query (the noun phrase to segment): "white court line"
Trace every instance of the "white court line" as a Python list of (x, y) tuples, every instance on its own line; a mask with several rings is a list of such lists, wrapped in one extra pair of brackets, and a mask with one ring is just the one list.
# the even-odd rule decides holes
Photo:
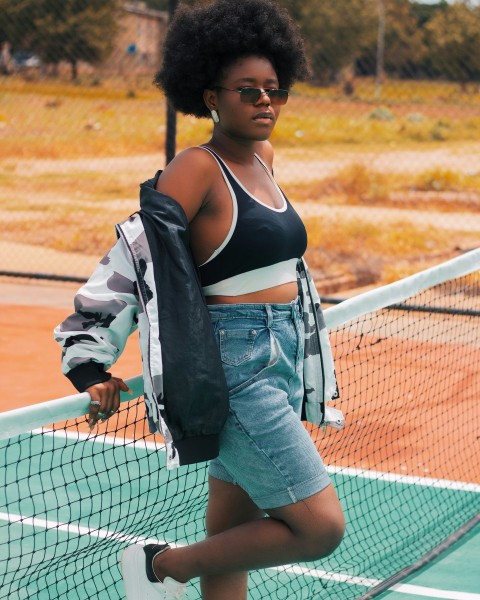
[(290, 573), (296, 575), (309, 576), (314, 578), (350, 584), (351, 585), (358, 585), (366, 587), (373, 587), (380, 584), (382, 581), (369, 578), (354, 576), (348, 574), (336, 573), (316, 569), (312, 569), (295, 565), (286, 565), (278, 567), (272, 567), (268, 569), (277, 571)]
[[(355, 477), (411, 485), (417, 485), (443, 489), (447, 489), (465, 491), (469, 492), (480, 493), (480, 485), (466, 482), (413, 476), (345, 467), (333, 466), (326, 466), (327, 472), (331, 474), (338, 474), (344, 476)], [(32, 430), (32, 434), (40, 434), (67, 439), (73, 441), (88, 441), (94, 443), (99, 443), (117, 446), (126, 446), (134, 448), (139, 448), (143, 450), (165, 451), (165, 445), (154, 442), (149, 442), (142, 440), (137, 441), (133, 439), (115, 437), (104, 434), (100, 435), (95, 435), (78, 432), (68, 432), (64, 430), (53, 430), (40, 428)]]
[(399, 593), (423, 596), (437, 599), (452, 600), (480, 600), (480, 594), (465, 592), (453, 591), (406, 584), (395, 584), (389, 591), (399, 592)]
[[(88, 535), (94, 538), (107, 539), (134, 544), (135, 543), (166, 543), (156, 539), (146, 538), (139, 536), (134, 536), (120, 532), (112, 532), (108, 530), (100, 529), (92, 529), (84, 526), (74, 525), (70, 523), (62, 523), (38, 518), (0, 512), (0, 520), (36, 527), (48, 530), (51, 529), (75, 535)], [(353, 575), (333, 573), (319, 570), (315, 570), (293, 565), (286, 565), (282, 567), (272, 569), (296, 575), (307, 575), (321, 579), (346, 583), (354, 585), (362, 585), (366, 587), (377, 585), (382, 581), (351, 576)], [(173, 547), (180, 547), (185, 545), (181, 544), (168, 542)]]
[(0, 520), (7, 521), (13, 524), (17, 523), (23, 525), (27, 525), (40, 528), (47, 530), (56, 530), (64, 532), (68, 534), (81, 535), (88, 535), (95, 538), (107, 538), (122, 541), (132, 541), (134, 538), (130, 535), (121, 533), (111, 532), (107, 530), (93, 529), (83, 526), (75, 525), (71, 523), (64, 523), (43, 519), (36, 517), (29, 517), (8, 513), (0, 513)]
[(128, 438), (111, 436), (104, 434), (91, 434), (79, 432), (69, 432), (61, 429), (55, 430), (41, 428), (30, 431), (33, 435), (43, 435), (65, 439), (72, 441), (87, 441), (93, 443), (99, 443), (107, 445), (120, 446), (126, 446), (134, 448), (139, 448), (143, 450), (161, 451), (165, 452), (165, 445), (155, 442), (150, 442), (143, 440), (136, 440)]
[[(107, 539), (134, 544), (135, 543), (163, 543), (156, 539), (117, 532), (101, 529), (93, 529), (83, 526), (74, 525), (70, 523), (61, 523), (50, 520), (40, 519), (36, 517), (26, 517), (14, 514), (0, 513), (0, 520), (28, 525), (45, 529), (53, 529), (76, 535), (88, 535), (95, 538)], [(366, 578), (340, 573), (335, 573), (293, 565), (286, 565), (269, 569), (292, 574), (305, 576), (352, 585), (368, 587), (373, 587), (380, 584), (381, 580)], [(389, 590), (405, 594), (417, 595), (444, 600), (480, 600), (480, 594), (450, 591), (407, 584), (396, 584)], [(180, 547), (184, 544), (167, 542), (173, 547)]]
[(418, 485), (446, 489), (466, 491), (480, 493), (480, 485), (472, 483), (457, 481), (430, 478), (415, 476), (400, 475), (392, 473), (358, 469), (345, 467), (327, 466), (327, 472), (347, 476), (364, 478), (410, 485)]

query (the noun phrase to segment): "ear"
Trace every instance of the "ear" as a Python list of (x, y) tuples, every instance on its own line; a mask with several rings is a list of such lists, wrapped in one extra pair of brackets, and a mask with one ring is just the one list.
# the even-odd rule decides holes
[(217, 95), (216, 91), (209, 89), (205, 89), (203, 94), (203, 98), (206, 105), (209, 111), (213, 110), (217, 108)]

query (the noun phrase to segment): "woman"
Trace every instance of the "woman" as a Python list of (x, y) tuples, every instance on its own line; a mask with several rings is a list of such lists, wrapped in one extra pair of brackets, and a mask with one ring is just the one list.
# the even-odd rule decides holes
[[(91, 347), (104, 342), (107, 333), (123, 319), (129, 332), (147, 314), (149, 343), (154, 322), (160, 321), (158, 336), (162, 339), (162, 392), (155, 392), (155, 380), (149, 393), (159, 402), (146, 402), (151, 428), (162, 431), (167, 442), (173, 440), (168, 458), (181, 463), (211, 458), (205, 541), (174, 549), (167, 545), (131, 546), (122, 554), (122, 571), (128, 599), (181, 598), (188, 580), (199, 576), (204, 600), (246, 599), (248, 570), (317, 559), (331, 553), (340, 543), (345, 528), (342, 509), (315, 447), (300, 420), (305, 393), (304, 358), (307, 353), (298, 278), (307, 241), (304, 225), (273, 179), (273, 152), (269, 140), (293, 81), (306, 78), (308, 71), (301, 36), (286, 12), (271, 0), (220, 0), (205, 7), (179, 9), (166, 39), (163, 69), (155, 79), (177, 110), (198, 117), (212, 117), (214, 134), (204, 146), (186, 149), (171, 162), (163, 173), (143, 188), (141, 231), (134, 234), (119, 225), (121, 252), (135, 254), (139, 239), (146, 235), (149, 253), (141, 274), (141, 285), (133, 290), (131, 279), (118, 270), (108, 280), (116, 301), (105, 295), (110, 313), (92, 327), (76, 327), (79, 318), (95, 301), (94, 283), (107, 278), (101, 270), (77, 297), (77, 313), (56, 329), (57, 339), (65, 346), (64, 370), (79, 389), (91, 393), (90, 426), (114, 413), (119, 407), (119, 391), (128, 389), (121, 379), (111, 377), (106, 370), (115, 359), (91, 358)], [(168, 365), (172, 353), (165, 350), (171, 318), (164, 318), (163, 309), (188, 296), (194, 276), (184, 255), (187, 244), (191, 249), (218, 351), (199, 359), (200, 347), (189, 353), (184, 373)], [(192, 385), (172, 402), (167, 373), (174, 372), (175, 386), (188, 377), (188, 369), (198, 360), (213, 363), (218, 352), (223, 376), (206, 375), (209, 385), (219, 382), (215, 390), (202, 393), (197, 406), (209, 395), (214, 401), (200, 405), (199, 419), (217, 425), (217, 429), (183, 435), (190, 422), (175, 432), (175, 424), (187, 411), (177, 409), (205, 369), (199, 365)], [(186, 302), (174, 334), (180, 344), (183, 314), (198, 301)], [(171, 293), (172, 281), (176, 299), (157, 300), (158, 295)], [(117, 356), (125, 341), (111, 338)], [(177, 252), (175, 233), (188, 240)], [(207, 344), (211, 335), (200, 331), (196, 337)], [(105, 270), (111, 267), (113, 253), (103, 261)], [(228, 388), (226, 406), (222, 399), (224, 382)], [(140, 291), (152, 271), (146, 294)], [(150, 303), (161, 317), (152, 319)], [(198, 327), (193, 314), (187, 327)], [(180, 253), (180, 268), (171, 269)], [(136, 310), (142, 296), (144, 311)]]

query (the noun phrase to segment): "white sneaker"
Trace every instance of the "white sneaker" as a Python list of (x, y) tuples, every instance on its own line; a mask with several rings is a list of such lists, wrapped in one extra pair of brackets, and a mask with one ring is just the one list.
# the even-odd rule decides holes
[(152, 566), (153, 560), (156, 555), (169, 549), (169, 545), (157, 545), (151, 544), (146, 546), (134, 545), (126, 548), (121, 555), (121, 568), (126, 594), (126, 600), (187, 600), (185, 593), (187, 584), (178, 582), (167, 576), (162, 583), (157, 581), (154, 575)]

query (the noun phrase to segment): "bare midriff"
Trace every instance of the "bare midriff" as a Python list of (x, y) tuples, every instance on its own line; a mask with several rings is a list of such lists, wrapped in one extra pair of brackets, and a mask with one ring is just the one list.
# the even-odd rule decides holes
[(296, 282), (291, 282), (274, 287), (259, 291), (237, 296), (223, 296), (219, 295), (206, 297), (206, 301), (208, 305), (223, 304), (288, 304), (297, 298), (298, 294), (298, 286)]

